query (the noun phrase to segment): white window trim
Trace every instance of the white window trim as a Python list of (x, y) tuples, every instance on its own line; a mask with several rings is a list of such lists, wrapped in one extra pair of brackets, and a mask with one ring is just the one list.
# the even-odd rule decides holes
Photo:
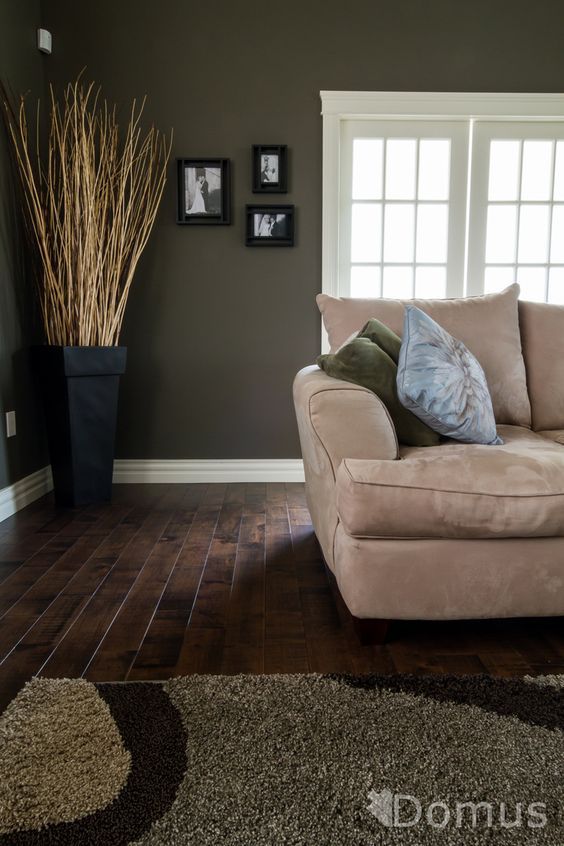
[[(322, 292), (334, 296), (338, 296), (339, 240), (339, 207), (341, 123), (353, 119), (387, 119), (462, 120), (530, 121), (544, 120), (564, 123), (564, 93), (509, 93), (419, 92), (321, 91), (323, 125), (322, 238)], [(323, 349), (327, 350), (326, 336), (322, 331)]]

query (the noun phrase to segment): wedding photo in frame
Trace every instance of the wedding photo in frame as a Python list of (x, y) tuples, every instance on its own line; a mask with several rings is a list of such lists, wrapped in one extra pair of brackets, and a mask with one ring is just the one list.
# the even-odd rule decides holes
[(270, 206), (246, 205), (246, 246), (272, 247), (281, 246), (294, 246), (294, 205), (274, 205)]
[(177, 160), (178, 174), (178, 199), (177, 222), (181, 224), (194, 224), (221, 225), (230, 223), (230, 160), (225, 158), (185, 158)]
[(287, 169), (287, 145), (253, 145), (252, 151), (253, 161), (253, 193), (286, 193), (288, 176)]

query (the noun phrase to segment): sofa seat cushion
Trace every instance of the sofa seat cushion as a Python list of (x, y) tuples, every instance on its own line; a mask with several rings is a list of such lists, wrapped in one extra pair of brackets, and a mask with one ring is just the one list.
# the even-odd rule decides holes
[(437, 447), (403, 447), (398, 461), (344, 459), (337, 473), (337, 511), (344, 528), (352, 537), (407, 538), (416, 537), (487, 538), (564, 536), (564, 447), (557, 443), (521, 427), (499, 426), (499, 432), (505, 443), (498, 446), (490, 446), (450, 442)]
[(564, 429), (555, 429), (553, 430), (545, 430), (538, 432), (538, 434), (554, 442), (564, 445)]

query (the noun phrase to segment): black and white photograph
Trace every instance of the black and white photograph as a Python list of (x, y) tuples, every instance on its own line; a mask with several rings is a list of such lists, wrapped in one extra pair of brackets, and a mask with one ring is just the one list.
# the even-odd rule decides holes
[(229, 160), (225, 159), (205, 160), (183, 159), (178, 161), (179, 192), (178, 201), (178, 223), (229, 223)]
[(279, 158), (278, 154), (262, 154), (261, 157), (261, 176), (260, 174), (261, 185), (270, 184), (274, 184), (278, 185), (279, 179)]
[(254, 216), (254, 237), (265, 237), (269, 238), (276, 237), (285, 237), (287, 228), (287, 214), (264, 214), (256, 213)]
[(294, 240), (294, 206), (247, 206), (247, 233), (246, 242), (248, 246), (293, 246)]
[(187, 167), (185, 177), (185, 200), (186, 214), (218, 214), (220, 209), (221, 183), (221, 172), (219, 168), (199, 168)]
[(253, 145), (253, 193), (285, 193), (287, 189), (287, 147), (283, 145)]

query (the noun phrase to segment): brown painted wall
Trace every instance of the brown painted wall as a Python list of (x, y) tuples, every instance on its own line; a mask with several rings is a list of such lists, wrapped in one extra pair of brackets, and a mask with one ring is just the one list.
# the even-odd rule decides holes
[[(26, 267), (27, 257), (21, 231), (17, 223), (18, 213), (4, 133), (0, 131), (0, 489), (48, 464), (44, 441), (42, 419), (36, 400), (29, 364), (29, 347), (36, 337), (36, 325), (34, 321), (34, 299), (31, 292), (30, 276)], [(32, 90), (41, 96), (43, 84), (42, 58), (36, 47), (36, 30), (40, 23), (40, 0), (0, 0), (0, 77), (18, 92)], [(16, 410), (17, 436), (8, 440), (5, 436), (5, 412), (9, 410)]]
[[(230, 227), (179, 227), (174, 224), (175, 182), (170, 180), (154, 236), (140, 267), (130, 304), (124, 338), (130, 349), (128, 373), (123, 381), (118, 456), (134, 458), (212, 458), (295, 457), (299, 452), (289, 391), (295, 370), (314, 360), (319, 348), (319, 320), (313, 297), (321, 287), (321, 146), (320, 89), (538, 91), (561, 91), (564, 87), (563, 0), (324, 0), (289, 0), (276, 4), (246, 0), (216, 0), (213, 4), (183, 0), (43, 0), (43, 19), (54, 35), (54, 54), (46, 63), (47, 75), (59, 83), (71, 79), (84, 65), (110, 98), (126, 103), (132, 96), (149, 95), (148, 114), (161, 128), (175, 127), (174, 156), (227, 156), (233, 160), (234, 222)], [(290, 193), (278, 200), (297, 205), (297, 246), (293, 249), (252, 250), (244, 246), (244, 204), (257, 200), (250, 190), (250, 147), (252, 143), (287, 143), (291, 152)]]

